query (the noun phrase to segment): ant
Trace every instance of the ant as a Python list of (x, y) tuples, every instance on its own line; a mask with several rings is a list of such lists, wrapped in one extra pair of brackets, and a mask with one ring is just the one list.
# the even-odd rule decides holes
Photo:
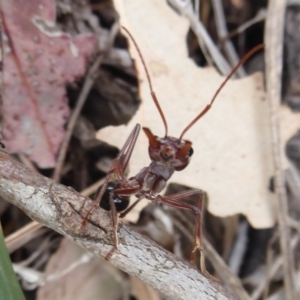
[[(115, 250), (119, 244), (117, 231), (118, 225), (118, 218), (123, 217), (134, 208), (137, 203), (145, 198), (153, 202), (192, 211), (196, 216), (193, 249), (191, 253), (191, 262), (194, 263), (197, 249), (200, 253), (200, 270), (206, 276), (212, 278), (206, 269), (203, 243), (202, 238), (202, 228), (203, 212), (204, 192), (198, 189), (180, 192), (169, 196), (163, 196), (159, 194), (165, 187), (167, 182), (175, 171), (181, 171), (187, 167), (193, 154), (192, 142), (182, 139), (186, 132), (201, 118), (209, 111), (217, 96), (230, 78), (241, 65), (251, 56), (257, 51), (263, 48), (263, 44), (254, 48), (245, 55), (233, 69), (215, 93), (211, 101), (187, 126), (182, 132), (179, 138), (168, 136), (168, 125), (153, 88), (150, 76), (146, 64), (139, 48), (135, 40), (129, 31), (125, 27), (121, 26), (133, 42), (141, 60), (146, 74), (152, 98), (157, 108), (163, 122), (165, 130), (165, 137), (158, 137), (153, 135), (149, 128), (143, 127), (143, 130), (149, 141), (149, 146), (148, 150), (151, 161), (150, 165), (141, 169), (137, 175), (128, 179), (124, 175), (137, 140), (140, 130), (140, 124), (136, 125), (117, 156), (112, 162), (112, 166), (109, 171), (102, 186), (100, 186), (94, 205), (88, 212), (81, 225), (84, 226), (90, 213), (99, 206), (106, 210), (111, 210), (114, 232)], [(192, 195), (199, 195), (198, 207), (180, 201)], [(138, 199), (129, 207), (130, 198), (133, 195)], [(114, 173), (116, 181), (109, 181)]]

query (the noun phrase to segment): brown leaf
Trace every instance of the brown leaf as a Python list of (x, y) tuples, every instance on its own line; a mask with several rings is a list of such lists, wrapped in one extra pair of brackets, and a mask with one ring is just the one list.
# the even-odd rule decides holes
[(5, 46), (6, 53), (4, 61), (4, 95), (3, 99), (4, 125), (3, 132), (5, 145), (11, 153), (25, 153), (43, 169), (55, 166), (55, 156), (65, 133), (63, 127), (69, 114), (69, 110), (66, 96), (65, 85), (81, 77), (85, 72), (87, 59), (95, 47), (96, 41), (94, 36), (87, 34), (74, 37), (55, 28), (56, 9), (54, 1), (28, 1), (22, 2), (16, 0), (2, 1), (2, 15), (5, 31), (9, 41)]

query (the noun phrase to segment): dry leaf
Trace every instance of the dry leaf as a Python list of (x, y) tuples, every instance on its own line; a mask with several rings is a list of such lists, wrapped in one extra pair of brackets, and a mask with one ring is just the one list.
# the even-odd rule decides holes
[(4, 26), (9, 42), (5, 44), (3, 114), (4, 118), (3, 141), (10, 152), (15, 153), (25, 153), (43, 169), (55, 166), (55, 157), (65, 133), (64, 126), (69, 113), (69, 109), (66, 96), (65, 85), (79, 78), (85, 74), (87, 58), (95, 48), (96, 38), (90, 34), (79, 35), (73, 38), (69, 35), (58, 30), (55, 26), (56, 9), (54, 0), (50, 1), (42, 0), (35, 0), (22, 2), (15, 0), (6, 1), (2, 0), (2, 17), (4, 21)]
[[(269, 183), (273, 170), (268, 105), (265, 99), (262, 74), (256, 74), (247, 78), (239, 80), (232, 80), (227, 84), (218, 97), (211, 111), (188, 131), (185, 138), (193, 142), (194, 153), (190, 165), (183, 171), (175, 173), (170, 181), (205, 190), (209, 196), (209, 212), (224, 217), (239, 213), (244, 214), (255, 228), (264, 228), (274, 225), (274, 195), (269, 192)], [(121, 21), (131, 32), (139, 44), (151, 73), (155, 90), (167, 119), (169, 126), (169, 135), (178, 137), (187, 124), (204, 108), (224, 79), (212, 68), (199, 69), (187, 56), (185, 38), (188, 27), (187, 20), (175, 14), (165, 1), (154, 0), (145, 2), (120, 0), (115, 2), (121, 17)], [(136, 122), (151, 129), (154, 134), (160, 136), (164, 134), (163, 124), (150, 96), (149, 89), (139, 58), (136, 57), (142, 79), (141, 88), (143, 103), (138, 112), (127, 126), (104, 128), (99, 134), (99, 138), (121, 148)], [(134, 176), (143, 167), (149, 165), (148, 142), (143, 132), (139, 137), (130, 162), (130, 176)]]
[(132, 289), (132, 293), (135, 297), (136, 299), (149, 300), (160, 300), (161, 298), (157, 292), (152, 288), (141, 281), (135, 277), (134, 276), (130, 276), (130, 278)]
[[(95, 257), (88, 262), (79, 266), (69, 273), (51, 282), (46, 282), (45, 286), (41, 287), (38, 291), (37, 299), (40, 300), (57, 299), (61, 300), (104, 299), (109, 300), (120, 299), (123, 294), (123, 289), (122, 285), (112, 274), (109, 270), (109, 268), (115, 268), (110, 264)], [(64, 239), (56, 253), (50, 259), (46, 268), (46, 276), (57, 274), (64, 272), (67, 268), (80, 259), (85, 252), (83, 249), (66, 239)], [(120, 273), (117, 277), (121, 277)], [(115, 272), (119, 272), (117, 269)]]

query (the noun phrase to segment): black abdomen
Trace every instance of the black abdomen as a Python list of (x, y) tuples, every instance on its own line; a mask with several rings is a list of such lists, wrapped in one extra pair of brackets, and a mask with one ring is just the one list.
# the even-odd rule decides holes
[[(118, 196), (113, 194), (113, 192), (117, 186), (119, 184), (116, 182), (109, 182), (107, 186), (106, 190), (102, 198), (100, 203), (100, 207), (108, 211), (110, 211), (110, 205), (109, 201), (110, 193), (112, 193), (112, 195), (116, 208), (117, 212), (119, 212), (124, 211), (129, 205), (129, 201), (130, 203), (129, 197), (125, 196)], [(102, 187), (101, 185), (100, 188), (98, 189), (98, 193)]]

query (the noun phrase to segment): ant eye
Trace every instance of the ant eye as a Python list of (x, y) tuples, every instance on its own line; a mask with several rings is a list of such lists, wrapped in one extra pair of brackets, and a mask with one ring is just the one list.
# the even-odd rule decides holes
[(192, 147), (191, 147), (188, 152), (188, 156), (192, 157), (191, 156), (193, 155), (194, 151)]

